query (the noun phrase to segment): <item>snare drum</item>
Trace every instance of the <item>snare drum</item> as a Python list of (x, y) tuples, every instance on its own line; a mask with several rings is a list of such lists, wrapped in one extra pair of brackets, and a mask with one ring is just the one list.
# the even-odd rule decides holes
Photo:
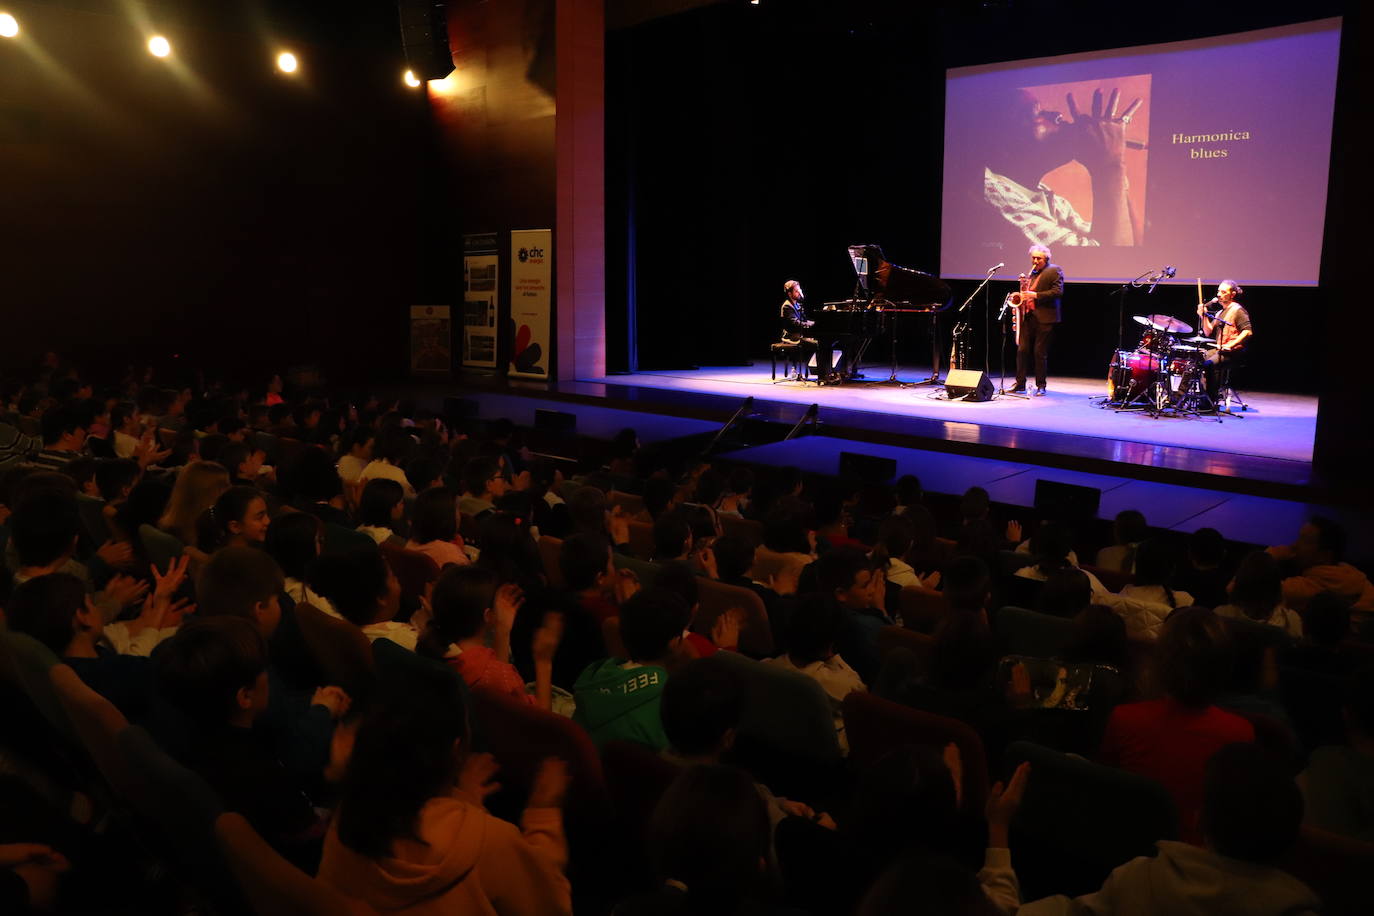
[(1117, 350), (1111, 360), (1107, 380), (1107, 384), (1110, 401), (1128, 401), (1145, 392), (1159, 379), (1164, 361), (1162, 357), (1150, 352)]

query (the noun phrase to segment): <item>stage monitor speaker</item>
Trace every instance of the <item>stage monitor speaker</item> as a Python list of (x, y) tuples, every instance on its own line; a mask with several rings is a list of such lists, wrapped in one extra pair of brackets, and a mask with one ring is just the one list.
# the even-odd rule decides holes
[(842, 477), (856, 478), (866, 483), (885, 483), (896, 477), (897, 467), (895, 459), (874, 456), (857, 453), (842, 451), (839, 457), (838, 474)]
[(1037, 479), (1033, 506), (1042, 519), (1073, 523), (1090, 522), (1097, 520), (1101, 497), (1101, 489), (1041, 479)]
[(576, 414), (546, 409), (536, 409), (534, 419), (534, 429), (546, 432), (568, 435), (573, 434), (576, 429)]
[(402, 47), (407, 65), (421, 81), (442, 79), (454, 70), (448, 35), (447, 0), (397, 0)]
[(945, 380), (945, 391), (949, 399), (961, 398), (967, 401), (980, 402), (989, 401), (993, 397), (994, 387), (989, 377), (981, 370), (959, 369), (950, 369)]

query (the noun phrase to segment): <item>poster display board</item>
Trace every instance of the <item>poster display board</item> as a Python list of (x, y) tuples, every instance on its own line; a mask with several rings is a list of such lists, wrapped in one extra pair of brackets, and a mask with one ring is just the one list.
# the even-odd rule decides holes
[(497, 364), (499, 257), (496, 232), (463, 235), (464, 269), (464, 293), (460, 347), (461, 364), (466, 367), (496, 368)]
[(437, 375), (449, 376), (452, 368), (452, 334), (450, 305), (412, 305), (410, 309), (410, 363), (412, 374), (432, 376)]
[(546, 379), (550, 375), (552, 291), (552, 258), (551, 229), (515, 230), (511, 232), (511, 304), (506, 336), (509, 348), (509, 376)]

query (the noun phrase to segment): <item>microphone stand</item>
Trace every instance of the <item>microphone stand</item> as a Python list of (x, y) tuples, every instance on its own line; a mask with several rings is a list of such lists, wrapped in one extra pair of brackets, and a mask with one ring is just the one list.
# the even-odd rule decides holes
[[(1006, 320), (1004, 315), (999, 315), (999, 321), (1002, 331), (1002, 335), (999, 350), (999, 387), (997, 393), (998, 397), (1006, 396), (1025, 400), (1029, 400), (1029, 395), (1024, 393), (1018, 393), (1005, 388), (1005, 373), (1006, 351), (1010, 336), (1010, 324)], [(1022, 306), (1010, 305), (1009, 308), (1019, 308)], [(1004, 304), (1008, 304), (1004, 299)]]
[(1124, 335), (1124, 304), (1127, 291), (1133, 288), (1138, 288), (1144, 282), (1153, 282), (1157, 284), (1158, 280), (1154, 279), (1155, 270), (1148, 270), (1129, 282), (1124, 284), (1111, 294), (1119, 296), (1118, 307), (1118, 332), (1116, 346), (1116, 352), (1124, 349), (1123, 345)]

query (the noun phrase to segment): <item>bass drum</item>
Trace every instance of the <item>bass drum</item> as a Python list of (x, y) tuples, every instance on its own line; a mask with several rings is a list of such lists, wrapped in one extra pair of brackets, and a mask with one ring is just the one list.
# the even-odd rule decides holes
[(1145, 393), (1159, 378), (1164, 360), (1159, 355), (1148, 352), (1118, 350), (1114, 354), (1110, 364), (1107, 380), (1109, 402), (1127, 402)]

